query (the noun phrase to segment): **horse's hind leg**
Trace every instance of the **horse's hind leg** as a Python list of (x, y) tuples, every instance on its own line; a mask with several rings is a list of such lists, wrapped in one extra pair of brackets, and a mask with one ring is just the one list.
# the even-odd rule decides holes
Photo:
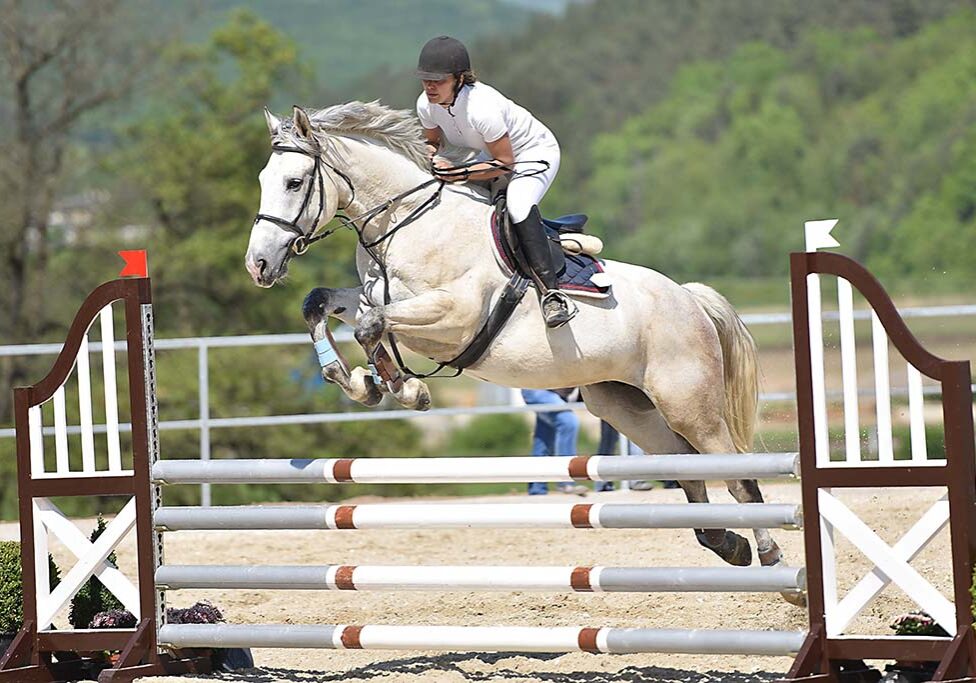
[[(629, 438), (648, 454), (691, 453), (696, 452), (688, 441), (672, 430), (644, 392), (632, 386), (617, 382), (604, 382), (582, 387), (582, 396), (590, 412), (606, 421)], [(725, 561), (738, 566), (751, 565), (752, 557), (750, 545), (744, 537), (725, 529), (695, 529), (696, 538), (700, 544), (714, 552)], [(689, 503), (708, 503), (707, 490), (703, 481), (678, 480)]]
[[(772, 538), (768, 529), (755, 529), (754, 533), (756, 541), (757, 551), (761, 565), (770, 566), (778, 564), (783, 558), (783, 554), (779, 546)], [(741, 480), (730, 480), (726, 482), (729, 492), (740, 503), (764, 503), (764, 498), (755, 479), (745, 479)]]

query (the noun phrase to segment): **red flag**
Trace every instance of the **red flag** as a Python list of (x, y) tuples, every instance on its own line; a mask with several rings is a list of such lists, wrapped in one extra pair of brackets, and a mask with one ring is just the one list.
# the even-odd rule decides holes
[(119, 251), (118, 254), (125, 260), (125, 265), (119, 275), (123, 277), (127, 276), (148, 277), (147, 254), (145, 250), (131, 250), (129, 251)]

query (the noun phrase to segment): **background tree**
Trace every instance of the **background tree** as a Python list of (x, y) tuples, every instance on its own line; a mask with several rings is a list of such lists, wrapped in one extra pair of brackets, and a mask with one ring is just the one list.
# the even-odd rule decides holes
[(247, 331), (283, 331), (287, 322), (301, 323), (295, 291), (306, 291), (312, 287), (311, 273), (296, 268), (298, 283), (259, 293), (243, 270), (243, 257), (259, 197), (257, 176), (271, 152), (262, 109), (287, 95), (290, 101), (302, 101), (313, 79), (309, 69), (299, 61), (296, 44), (249, 11), (233, 12), (227, 24), (217, 28), (205, 43), (176, 45), (165, 55), (163, 69), (173, 76), (154, 91), (147, 104), (148, 114), (123, 132), (118, 154), (113, 156), (110, 168), (124, 190), (113, 194), (126, 198), (111, 210), (116, 224), (141, 223), (155, 255), (152, 272), (156, 286), (168, 293), (157, 317), (168, 322), (170, 334), (225, 334)]
[[(259, 291), (244, 270), (243, 259), (260, 193), (256, 176), (272, 152), (262, 109), (274, 101), (303, 101), (314, 82), (310, 69), (300, 60), (295, 42), (249, 11), (237, 11), (202, 44), (176, 46), (166, 55), (164, 70), (175, 75), (155, 91), (149, 103), (150, 113), (124, 131), (118, 153), (108, 164), (123, 188), (113, 193), (127, 200), (112, 209), (112, 219), (119, 225), (142, 222), (145, 242), (152, 244), (153, 290), (162, 293), (153, 303), (160, 336), (193, 336), (261, 332), (305, 332), (300, 310), (302, 296), (315, 285), (351, 285), (357, 280), (352, 268), (355, 236), (347, 230), (316, 246), (311, 255), (293, 262), (288, 285)], [(211, 408), (214, 417), (238, 416), (254, 409), (264, 415), (348, 411), (337, 392), (325, 390), (310, 346), (264, 352), (259, 363), (254, 360), (263, 349), (216, 349), (210, 354)], [(322, 456), (345, 453), (405, 455), (418, 452), (421, 430), (406, 422), (390, 422), (378, 430), (367, 424), (311, 425), (261, 429), (216, 430), (212, 433), (214, 457), (249, 457), (256, 453), (302, 452)], [(197, 390), (193, 354), (159, 355), (159, 412), (167, 419), (191, 418)], [(161, 437), (164, 453), (193, 451), (197, 437), (195, 432), (166, 432)], [(271, 498), (322, 495), (283, 487), (270, 487), (260, 493)], [(217, 501), (234, 502), (248, 491), (240, 487), (220, 487)], [(193, 486), (173, 493), (181, 500), (197, 495)]]
[[(0, 337), (6, 344), (37, 341), (48, 323), (46, 301), (61, 288), (49, 275), (50, 250), (49, 217), (72, 160), (73, 136), (86, 116), (127, 95), (147, 71), (154, 48), (153, 41), (135, 40), (133, 32), (125, 29), (140, 4), (109, 0), (32, 1), (0, 0), (0, 117), (7, 123), (0, 127), (0, 194), (4, 198), (0, 217), (0, 313)], [(10, 392), (5, 389), (23, 380), (22, 366), (6, 359), (0, 365), (0, 416), (9, 414)]]

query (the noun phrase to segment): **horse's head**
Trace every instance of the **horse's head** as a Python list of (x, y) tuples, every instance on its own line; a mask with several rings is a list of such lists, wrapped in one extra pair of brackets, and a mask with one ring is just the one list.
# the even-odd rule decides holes
[(259, 176), (261, 195), (259, 209), (251, 231), (245, 262), (246, 268), (257, 286), (270, 287), (287, 274), (288, 262), (293, 255), (302, 253), (315, 232), (333, 218), (338, 208), (338, 185), (332, 167), (323, 161), (321, 147), (307, 113), (295, 106), (292, 119), (279, 119), (266, 109), (265, 113), (272, 142), (272, 154)]

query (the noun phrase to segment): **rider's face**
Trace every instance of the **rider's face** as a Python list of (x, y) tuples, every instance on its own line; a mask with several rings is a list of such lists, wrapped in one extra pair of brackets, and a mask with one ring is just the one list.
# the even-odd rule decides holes
[(441, 80), (422, 80), (424, 91), (430, 103), (446, 105), (451, 103), (454, 98), (455, 77), (453, 75)]

